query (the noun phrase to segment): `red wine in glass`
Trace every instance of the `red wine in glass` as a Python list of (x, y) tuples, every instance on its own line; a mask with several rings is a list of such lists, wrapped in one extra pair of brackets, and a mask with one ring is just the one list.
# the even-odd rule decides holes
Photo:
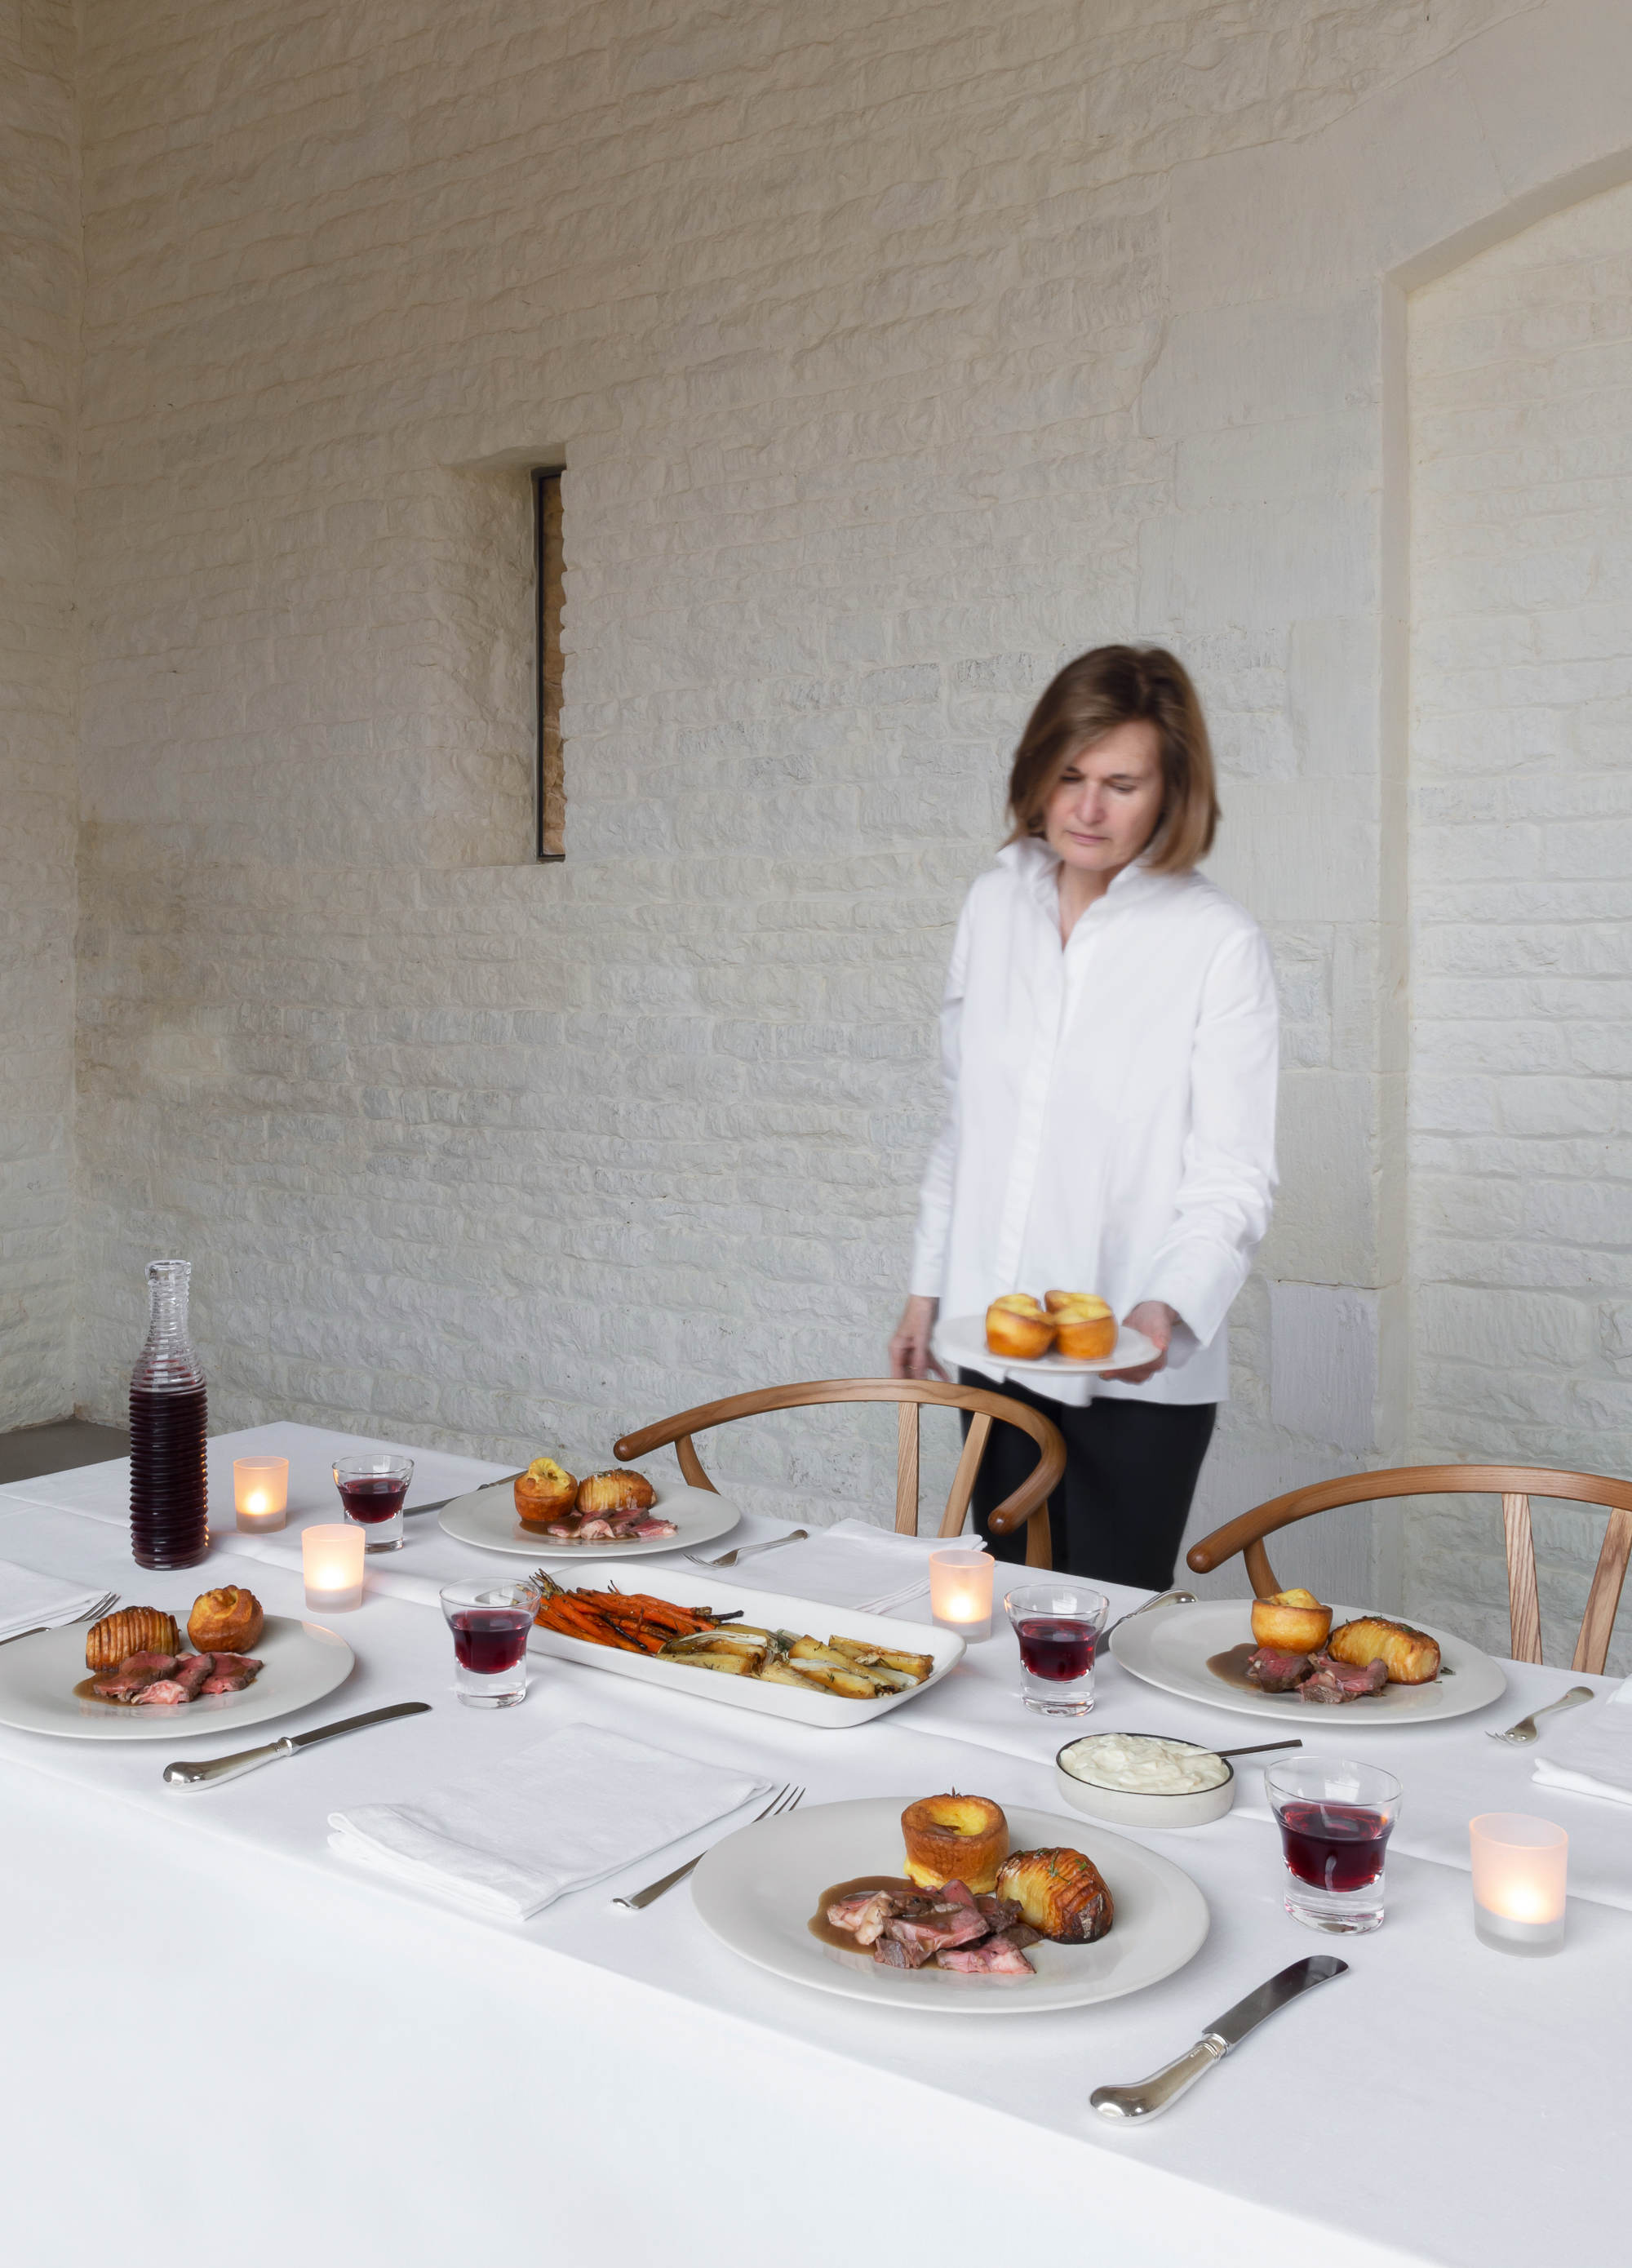
[(1022, 1663), (1027, 1673), (1048, 1682), (1062, 1683), (1082, 1679), (1092, 1668), (1097, 1635), (1092, 1624), (1060, 1617), (1039, 1616), (1020, 1620), (1016, 1626)]
[(372, 1476), (336, 1482), (345, 1512), (356, 1521), (367, 1525), (380, 1524), (393, 1518), (401, 1510), (407, 1493), (408, 1482), (389, 1477)]
[(1314, 1800), (1282, 1801), (1280, 1817), (1286, 1861), (1294, 1877), (1312, 1888), (1336, 1894), (1365, 1889), (1380, 1878), (1393, 1821), (1382, 1813), (1363, 1806)]
[(456, 1656), (460, 1668), (483, 1675), (511, 1671), (523, 1659), (533, 1617), (527, 1609), (471, 1608), (456, 1609), (450, 1618)]

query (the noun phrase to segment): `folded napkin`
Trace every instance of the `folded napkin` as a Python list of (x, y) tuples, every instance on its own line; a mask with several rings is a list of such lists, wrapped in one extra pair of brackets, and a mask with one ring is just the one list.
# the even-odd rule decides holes
[(422, 1889), (447, 1896), (488, 1918), (526, 1920), (565, 1894), (598, 1881), (770, 1793), (773, 1783), (683, 1758), (608, 1730), (577, 1723), (561, 1727), (530, 1749), (408, 1802), (364, 1806), (329, 1815), (329, 1848), (341, 1857)]
[(0, 1641), (40, 1627), (53, 1627), (70, 1622), (84, 1614), (105, 1594), (106, 1585), (77, 1586), (11, 1563), (0, 1561)]
[(801, 1542), (759, 1554), (720, 1572), (722, 1581), (859, 1611), (884, 1614), (928, 1591), (928, 1555), (942, 1540), (900, 1535), (856, 1519), (842, 1521)]
[(1540, 1785), (1566, 1789), (1624, 1805), (1632, 1805), (1632, 1679), (1628, 1679), (1605, 1698), (1542, 1733), (1547, 1747), (1535, 1757), (1533, 1778)]

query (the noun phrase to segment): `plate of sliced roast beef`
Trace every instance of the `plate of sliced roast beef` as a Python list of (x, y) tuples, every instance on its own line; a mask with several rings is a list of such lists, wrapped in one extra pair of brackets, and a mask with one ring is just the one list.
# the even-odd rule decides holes
[(102, 1740), (165, 1739), (223, 1731), (270, 1720), (320, 1700), (345, 1681), (355, 1660), (347, 1642), (322, 1625), (290, 1617), (267, 1616), (251, 1653), (199, 1650), (180, 1634), (177, 1646), (141, 1645), (119, 1660), (87, 1669), (85, 1632), (77, 1626), (43, 1631), (0, 1648), (0, 1724), (35, 1733)]

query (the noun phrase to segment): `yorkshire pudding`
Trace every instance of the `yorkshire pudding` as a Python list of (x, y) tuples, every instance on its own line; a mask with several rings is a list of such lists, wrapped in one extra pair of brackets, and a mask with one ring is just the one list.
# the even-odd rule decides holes
[(1047, 1352), (1055, 1337), (1055, 1322), (1030, 1294), (1014, 1293), (1002, 1296), (989, 1307), (986, 1316), (986, 1339), (989, 1351), (1013, 1359), (1034, 1359)]
[(548, 1456), (533, 1459), (525, 1473), (518, 1476), (514, 1484), (514, 1500), (518, 1517), (524, 1526), (542, 1528), (572, 1512), (575, 1506), (578, 1487), (577, 1479)]
[(208, 1591), (196, 1598), (187, 1622), (187, 1637), (199, 1653), (248, 1653), (261, 1637), (266, 1618), (261, 1603), (253, 1593), (232, 1585)]
[(1055, 1346), (1058, 1353), (1073, 1359), (1099, 1360), (1113, 1353), (1118, 1335), (1117, 1321), (1108, 1303), (1096, 1295), (1051, 1290), (1045, 1294), (1045, 1307), (1056, 1323)]
[(1332, 1609), (1320, 1605), (1307, 1589), (1298, 1587), (1254, 1601), (1251, 1611), (1251, 1627), (1257, 1646), (1275, 1647), (1292, 1653), (1312, 1653), (1325, 1646), (1332, 1623)]
[(904, 1873), (921, 1888), (936, 1889), (955, 1878), (976, 1895), (991, 1891), (1009, 1848), (1009, 1826), (1002, 1808), (989, 1799), (952, 1793), (923, 1798), (908, 1806), (901, 1817), (905, 1846)]

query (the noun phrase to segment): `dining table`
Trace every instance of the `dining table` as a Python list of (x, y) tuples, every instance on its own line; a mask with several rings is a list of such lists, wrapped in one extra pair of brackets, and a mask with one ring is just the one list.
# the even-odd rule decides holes
[[(402, 1550), (370, 1559), (362, 1607), (328, 1619), (357, 1656), (337, 1691), (255, 1734), (115, 1742), (0, 1728), (0, 1912), (7, 2014), (0, 2224), (11, 2261), (245, 2264), (665, 2263), (706, 2268), (744, 2252), (794, 2268), (1095, 2257), (1157, 2268), (1423, 2263), (1525, 2268), (1624, 2258), (1628, 2209), (1620, 2187), (1623, 2013), (1632, 1984), (1632, 1807), (1533, 1782), (1535, 1754), (1486, 1736), (1576, 1683), (1610, 1695), (1617, 1681), (1506, 1660), (1501, 1700), (1448, 1722), (1360, 1726), (1340, 1708), (1289, 1727), (1160, 1690), (1101, 1653), (1092, 1717), (1061, 1720), (1021, 1705), (1016, 1643), (1002, 1614), (945, 1678), (870, 1724), (831, 1731), (534, 1654), (526, 1702), (495, 1712), (459, 1706), (436, 1584), (518, 1566), (449, 1536), (425, 1506), (504, 1476), (504, 1465), (415, 1447)], [(395, 1801), (519, 1758), (562, 1726), (597, 1727), (770, 1784), (804, 1787), (803, 1808), (957, 1789), (1060, 1816), (1055, 1754), (1085, 1728), (1163, 1734), (1217, 1748), (1298, 1734), (1307, 1749), (1381, 1764), (1403, 1785), (1380, 1929), (1320, 1937), (1285, 1912), (1280, 1838), (1250, 1756), (1231, 1811), (1187, 1831), (1114, 1830), (1179, 1865), (1205, 1896), (1209, 1926), (1192, 1959), (1146, 1989), (1083, 2007), (986, 2016), (882, 2006), (811, 1989), (748, 1962), (705, 1927), (687, 1883), (636, 1912), (613, 1901), (743, 1825), (749, 1809), (516, 1922), (349, 1867), (328, 1847), (331, 1813)], [(185, 1614), (202, 1587), (250, 1586), (271, 1615), (305, 1616), (298, 1530), (338, 1517), (334, 1458), (399, 1445), (283, 1421), (214, 1437), (208, 1448), (212, 1547), (196, 1568), (152, 1574), (131, 1560), (124, 1460), (0, 1486), (0, 1560)], [(1555, 1957), (1515, 1959), (1474, 1933), (1467, 1822), (1484, 1811), (1539, 1812), (1570, 1834), (1568, 1933)], [(1349, 1972), (1277, 2015), (1152, 2124), (1118, 2126), (1090, 2108), (1093, 2089), (1157, 2071), (1248, 1991), (1305, 1954), (1336, 1951)], [(430, 1709), (205, 1790), (167, 1785), (161, 1767), (408, 1699)], [(251, 1536), (233, 1528), (232, 1461), (256, 1454), (290, 1459), (288, 1526)], [(746, 1514), (702, 1555), (785, 1534), (789, 1523)], [(1106, 1583), (1113, 1619), (1149, 1595)], [(1092, 1855), (1100, 1829), (1073, 1816), (1070, 1841)], [(928, 1625), (927, 1540), (924, 1594), (892, 1612)]]

